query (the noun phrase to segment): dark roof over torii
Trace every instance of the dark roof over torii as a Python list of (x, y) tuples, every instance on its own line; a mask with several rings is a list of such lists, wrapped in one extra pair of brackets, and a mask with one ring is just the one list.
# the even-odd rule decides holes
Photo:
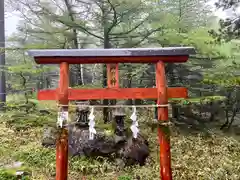
[[(28, 51), (28, 55), (34, 57), (37, 63), (44, 64), (56, 64), (66, 61), (72, 64), (84, 63), (82, 64), (91, 63), (115, 63), (119, 62), (140, 63), (149, 63), (154, 62), (159, 60), (163, 57), (169, 60), (162, 60), (168, 62), (185, 62), (188, 58), (185, 60), (177, 60), (177, 57), (183, 56), (187, 57), (191, 54), (195, 54), (195, 49), (192, 47), (167, 47), (163, 48), (130, 48), (108, 49), (52, 49), (30, 50)], [(170, 60), (168, 59), (172, 59), (175, 57), (177, 61)]]
[(194, 48), (190, 47), (168, 47), (164, 48), (129, 48), (109, 49), (59, 49), (33, 50), (29, 50), (28, 53), (30, 56), (37, 57), (53, 57), (51, 56), (60, 57), (93, 57), (91, 56), (98, 57), (106, 57), (115, 56), (113, 57), (119, 56), (121, 57), (126, 56), (171, 56), (178, 55), (176, 56), (183, 55), (187, 55), (195, 53), (195, 52)]

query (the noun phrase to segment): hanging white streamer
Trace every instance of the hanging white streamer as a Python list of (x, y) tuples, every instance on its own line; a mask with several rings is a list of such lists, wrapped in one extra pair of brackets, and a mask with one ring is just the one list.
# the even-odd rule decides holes
[(133, 106), (133, 112), (130, 118), (132, 120), (132, 124), (130, 128), (133, 134), (133, 137), (136, 138), (137, 138), (138, 132), (139, 134), (138, 124), (136, 112), (136, 108), (137, 107)]
[(58, 112), (58, 115), (57, 126), (61, 128), (63, 127), (63, 123), (64, 121), (68, 121), (68, 111), (60, 111), (62, 112)]
[(94, 118), (95, 120), (95, 117), (93, 113), (94, 113), (94, 107), (92, 107), (91, 110), (89, 117), (88, 116), (89, 121), (88, 126), (89, 124), (89, 139), (92, 140), (94, 139), (94, 135), (96, 134), (95, 123)]

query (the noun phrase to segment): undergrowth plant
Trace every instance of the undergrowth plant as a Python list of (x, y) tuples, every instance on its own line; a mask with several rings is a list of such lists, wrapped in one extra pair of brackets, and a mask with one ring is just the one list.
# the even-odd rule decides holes
[(233, 60), (231, 64), (227, 66), (217, 66), (215, 72), (210, 74), (211, 73), (207, 73), (205, 74), (205, 78), (203, 81), (204, 84), (209, 84), (216, 87), (219, 90), (216, 93), (224, 95), (226, 99), (225, 104), (225, 108), (224, 106), (225, 112), (226, 122), (221, 126), (221, 130), (225, 128), (229, 129), (233, 123), (237, 114), (240, 113), (240, 77), (239, 73), (240, 67), (240, 63), (237, 63)]

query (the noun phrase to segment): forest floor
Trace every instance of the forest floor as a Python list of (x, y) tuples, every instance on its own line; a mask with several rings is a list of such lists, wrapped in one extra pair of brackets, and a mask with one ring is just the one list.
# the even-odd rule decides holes
[[(173, 125), (171, 140), (173, 179), (178, 180), (223, 180), (227, 179), (232, 180), (240, 180), (240, 136), (230, 133), (226, 134), (218, 130), (220, 125), (210, 127), (202, 131), (191, 130), (191, 128), (186, 126), (184, 127)], [(1, 115), (0, 132), (0, 180), (12, 180), (17, 179), (10, 175), (20, 170), (31, 173), (30, 180), (50, 180), (55, 179), (55, 153), (54, 149), (45, 148), (41, 146), (42, 133), (43, 129), (42, 127), (49, 119), (55, 121), (56, 117), (44, 117), (36, 114), (32, 114), (23, 116), (12, 116), (9, 112)], [(142, 167), (137, 166), (127, 168), (120, 170), (112, 163), (104, 159), (99, 159), (73, 158), (69, 160), (69, 180), (77, 180), (82, 179), (84, 173), (87, 180), (93, 180), (97, 179), (106, 180), (132, 180), (136, 179), (149, 180), (159, 180), (159, 159), (156, 130), (152, 131), (150, 127), (146, 129), (145, 119), (151, 119), (149, 112), (142, 112), (140, 123), (141, 130), (144, 134), (148, 134), (148, 138), (151, 148), (151, 156), (148, 160), (146, 165)], [(24, 163), (19, 167), (11, 167), (11, 164), (18, 164), (19, 162)], [(39, 105), (46, 108), (46, 104)]]

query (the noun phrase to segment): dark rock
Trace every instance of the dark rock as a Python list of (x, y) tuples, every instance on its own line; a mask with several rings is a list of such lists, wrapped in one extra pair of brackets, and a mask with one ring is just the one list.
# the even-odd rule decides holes
[[(81, 106), (86, 104), (88, 105), (89, 101), (80, 101), (76, 102), (77, 106), (76, 111), (76, 120), (77, 124), (68, 126), (68, 132), (69, 154), (71, 156), (80, 156), (84, 155), (90, 157), (95, 157), (99, 156), (108, 157), (115, 157), (123, 160), (125, 165), (130, 165), (138, 163), (141, 165), (144, 165), (146, 159), (149, 155), (149, 151), (148, 144), (144, 138), (140, 136), (136, 139), (131, 138), (127, 138), (127, 131), (124, 126), (125, 113), (123, 108), (117, 108), (114, 112), (114, 123), (115, 127), (113, 127), (114, 131), (114, 136), (106, 135), (102, 130), (98, 130), (93, 140), (89, 140), (88, 118), (89, 110), (88, 106)], [(56, 143), (58, 132), (57, 128), (53, 127), (49, 127), (44, 130), (42, 145), (46, 147), (54, 147)]]
[(114, 141), (110, 138), (99, 137), (93, 140), (89, 140), (89, 142), (87, 146), (83, 149), (85, 155), (89, 157), (95, 157), (100, 156), (105, 157), (109, 157), (114, 153), (117, 151)]
[(71, 156), (83, 155), (88, 156), (94, 157), (95, 156), (108, 156), (115, 151), (114, 147), (114, 143), (112, 139), (111, 138), (106, 136), (103, 131), (98, 130), (93, 140), (89, 140), (89, 132), (88, 128), (81, 128), (74, 126), (76, 127), (70, 128), (69, 129), (69, 152)]
[[(103, 131), (97, 130), (97, 134), (95, 135), (94, 140), (89, 140), (89, 132), (88, 128), (80, 128), (77, 126), (73, 125), (68, 127), (69, 135), (69, 156), (80, 156), (84, 155), (88, 157), (95, 157), (99, 156), (113, 158), (111, 157), (115, 157), (123, 160), (126, 165), (130, 165), (137, 164), (144, 165), (147, 157), (149, 156), (149, 150), (148, 143), (143, 137), (139, 135), (140, 136), (136, 139), (131, 138), (133, 137), (127, 138), (124, 136), (109, 136), (105, 135)], [(57, 129), (53, 127), (48, 127), (50, 128), (45, 129), (44, 136), (42, 143), (43, 146), (48, 147), (55, 147), (56, 140), (57, 134)]]
[(145, 164), (146, 160), (150, 153), (149, 146), (149, 145), (146, 139), (144, 139), (141, 135), (137, 135), (139, 136), (135, 139), (131, 137), (125, 142), (123, 146), (118, 152), (120, 157), (125, 161), (125, 165), (133, 165), (137, 163), (141, 166), (142, 166)]
[[(106, 156), (105, 154), (109, 155), (107, 154), (114, 152), (113, 148), (115, 143), (114, 142), (113, 138), (105, 136), (103, 131), (97, 130), (97, 134), (95, 135), (94, 140), (89, 140), (89, 131), (87, 127), (83, 127), (79, 128), (78, 126), (72, 125), (68, 127), (68, 135), (69, 151), (69, 155), (72, 156), (82, 155), (91, 156)], [(57, 128), (53, 127), (45, 127), (44, 130), (42, 144), (44, 147), (48, 147), (52, 148), (55, 147), (58, 134)]]

